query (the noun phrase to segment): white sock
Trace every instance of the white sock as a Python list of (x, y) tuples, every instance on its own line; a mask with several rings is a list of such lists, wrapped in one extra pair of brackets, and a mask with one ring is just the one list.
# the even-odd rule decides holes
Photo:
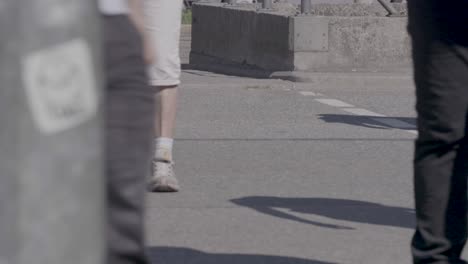
[(161, 137), (156, 139), (155, 144), (155, 154), (154, 158), (158, 160), (168, 161), (172, 161), (172, 153), (174, 141), (172, 138), (169, 138)]

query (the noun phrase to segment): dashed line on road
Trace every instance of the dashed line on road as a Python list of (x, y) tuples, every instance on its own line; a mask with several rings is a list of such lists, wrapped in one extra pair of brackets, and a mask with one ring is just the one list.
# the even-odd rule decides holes
[(309, 91), (300, 91), (299, 93), (304, 96), (311, 96), (315, 97), (318, 96), (322, 96), (322, 94)]
[(359, 108), (344, 108), (346, 109), (341, 109), (343, 110), (350, 113), (360, 116), (377, 117), (385, 117), (384, 115), (370, 111), (365, 109)]
[[(377, 122), (388, 126), (392, 128), (398, 129), (409, 133), (417, 135), (418, 133), (416, 129), (415, 125), (409, 123), (395, 118), (389, 117), (385, 115), (374, 112), (361, 108), (355, 107), (355, 106), (337, 99), (327, 98), (316, 98), (315, 101), (334, 107), (341, 109), (343, 111), (353, 114), (357, 116), (365, 117)], [(300, 94), (304, 96), (322, 97), (325, 95), (309, 91), (299, 91)]]
[(348, 108), (355, 107), (352, 105), (339, 100), (334, 99), (330, 99), (324, 98), (322, 99), (314, 99), (317, 101), (321, 103), (329, 105), (335, 107), (350, 107)]

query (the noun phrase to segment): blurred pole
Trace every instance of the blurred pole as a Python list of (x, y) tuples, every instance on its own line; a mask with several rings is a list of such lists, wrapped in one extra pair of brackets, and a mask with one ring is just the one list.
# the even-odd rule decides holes
[(301, 0), (301, 13), (304, 14), (310, 14), (311, 8), (311, 0)]
[(273, 8), (273, 0), (263, 0), (262, 7), (264, 9), (265, 9), (269, 10)]
[(103, 165), (102, 123), (99, 104), (102, 79), (100, 72), (100, 55), (101, 45), (96, 0), (1, 0), (0, 5), (0, 126), (0, 264), (104, 264), (105, 234), (104, 224), (105, 204)]

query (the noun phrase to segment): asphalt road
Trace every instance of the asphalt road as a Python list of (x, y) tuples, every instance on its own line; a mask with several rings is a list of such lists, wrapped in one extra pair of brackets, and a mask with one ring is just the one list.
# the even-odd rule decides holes
[(388, 88), (370, 87), (318, 87), (308, 84), (299, 84), (278, 80), (262, 80), (224, 76), (200, 71), (186, 71), (183, 75), (176, 141), (176, 172), (183, 188), (179, 194), (149, 194), (147, 224), (150, 254), (155, 264), (170, 264), (325, 264), (334, 263), (371, 264), (410, 263), (409, 243), (413, 231), (414, 219), (412, 188), (412, 156), (415, 133), (414, 90), (413, 86)]

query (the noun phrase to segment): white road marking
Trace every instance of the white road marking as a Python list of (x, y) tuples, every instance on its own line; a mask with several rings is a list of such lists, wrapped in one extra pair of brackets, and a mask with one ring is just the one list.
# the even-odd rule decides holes
[(329, 105), (335, 107), (355, 107), (352, 105), (339, 100), (333, 99), (327, 99), (323, 98), (325, 99), (314, 99), (317, 101), (321, 103)]
[(385, 117), (384, 115), (373, 112), (365, 109), (359, 108), (346, 108), (341, 110), (360, 116), (375, 117)]
[(309, 91), (302, 91), (298, 93), (302, 94), (300, 95), (307, 96), (321, 96), (322, 94)]
[[(358, 116), (367, 117), (377, 122), (388, 126), (392, 128), (398, 129), (409, 133), (417, 135), (418, 134), (416, 126), (407, 122), (394, 118), (389, 117), (384, 115), (361, 108), (354, 107), (354, 106), (345, 102), (336, 99), (326, 98), (316, 98), (315, 101), (331, 106), (339, 108), (344, 111)], [(315, 97), (324, 95), (318, 93), (307, 91), (301, 91), (300, 94), (304, 96), (311, 96)]]

